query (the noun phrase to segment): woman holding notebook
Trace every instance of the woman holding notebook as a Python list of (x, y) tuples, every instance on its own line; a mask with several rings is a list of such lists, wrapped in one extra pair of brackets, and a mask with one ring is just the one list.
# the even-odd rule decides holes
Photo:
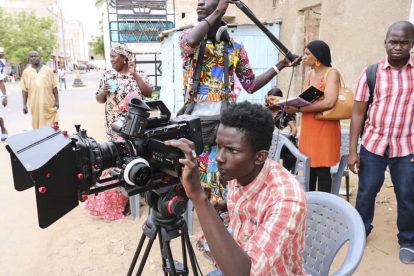
[(320, 40), (309, 42), (304, 51), (303, 61), (306, 65), (313, 68), (308, 74), (305, 84), (304, 91), (311, 85), (324, 92), (324, 97), (310, 105), (302, 107), (288, 106), (284, 108), (285, 112), (292, 114), (297, 113), (303, 113), (302, 118), (301, 131), (299, 141), (299, 150), (304, 154), (310, 157), (311, 163), (309, 190), (316, 191), (316, 183), (318, 180), (318, 190), (331, 193), (331, 181), (330, 167), (334, 166), (340, 161), (340, 141), (341, 141), (339, 120), (319, 120), (315, 119), (315, 113), (330, 110), (335, 106), (339, 94), (340, 80), (340, 76), (338, 70), (332, 69), (331, 62), (331, 54), (329, 46), (324, 42)]

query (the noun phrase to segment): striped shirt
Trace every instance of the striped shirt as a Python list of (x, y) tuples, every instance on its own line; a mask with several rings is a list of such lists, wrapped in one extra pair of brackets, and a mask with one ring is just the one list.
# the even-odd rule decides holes
[(304, 242), (307, 202), (305, 193), (300, 185), (291, 174), (275, 161), (268, 159), (257, 177), (249, 185), (242, 187), (235, 179), (229, 182), (227, 202), (230, 218), (230, 224), (234, 232), (233, 237), (240, 246), (249, 256), (252, 262), (250, 275), (258, 276), (271, 275), (306, 275), (303, 265), (303, 258), (301, 254), (304, 248)]
[[(414, 152), (414, 58), (412, 56), (400, 71), (390, 65), (387, 57), (379, 63), (376, 75), (377, 76), (373, 102), (369, 107), (368, 112), (368, 116), (363, 135), (361, 139), (362, 145), (369, 151), (375, 154), (383, 156), (386, 149), (389, 145), (390, 153), (389, 157), (404, 157)], [(367, 84), (366, 69), (364, 69), (358, 83), (355, 95), (355, 101), (367, 102), (369, 98), (369, 89)]]

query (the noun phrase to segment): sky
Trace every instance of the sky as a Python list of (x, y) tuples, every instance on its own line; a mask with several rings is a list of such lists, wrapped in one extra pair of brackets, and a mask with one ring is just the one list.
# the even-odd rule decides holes
[(102, 34), (99, 28), (99, 21), (102, 20), (102, 14), (107, 5), (104, 5), (100, 11), (95, 6), (95, 0), (59, 0), (59, 4), (64, 16), (65, 20), (79, 20), (83, 22), (83, 25), (86, 32), (86, 41), (92, 36), (98, 36)]

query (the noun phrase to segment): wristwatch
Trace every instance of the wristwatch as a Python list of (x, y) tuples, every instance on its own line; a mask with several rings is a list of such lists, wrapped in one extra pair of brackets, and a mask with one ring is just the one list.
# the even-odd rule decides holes
[(300, 111), (301, 107), (298, 107), (298, 113), (301, 113), (301, 109)]

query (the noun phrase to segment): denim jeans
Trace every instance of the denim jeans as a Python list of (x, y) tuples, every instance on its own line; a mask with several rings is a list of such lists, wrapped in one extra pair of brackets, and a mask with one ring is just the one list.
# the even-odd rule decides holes
[(392, 181), (397, 200), (398, 211), (397, 226), (399, 230), (398, 238), (400, 246), (414, 246), (414, 163), (410, 161), (414, 154), (403, 157), (389, 158), (389, 148), (387, 148), (383, 157), (370, 152), (361, 145), (360, 158), (360, 166), (358, 174), (359, 178), (359, 184), (356, 204), (356, 208), (361, 216), (365, 226), (367, 237), (373, 229), (372, 222), (374, 217), (375, 201), (376, 197), (384, 182), (386, 167), (389, 166)]
[(63, 89), (62, 88), (62, 83), (64, 83), (65, 90), (66, 88), (66, 79), (64, 78), (60, 78), (59, 81), (60, 82), (59, 86), (59, 90)]
[(222, 270), (217, 270), (213, 271), (206, 275), (207, 276), (224, 276), (224, 274), (220, 271)]

